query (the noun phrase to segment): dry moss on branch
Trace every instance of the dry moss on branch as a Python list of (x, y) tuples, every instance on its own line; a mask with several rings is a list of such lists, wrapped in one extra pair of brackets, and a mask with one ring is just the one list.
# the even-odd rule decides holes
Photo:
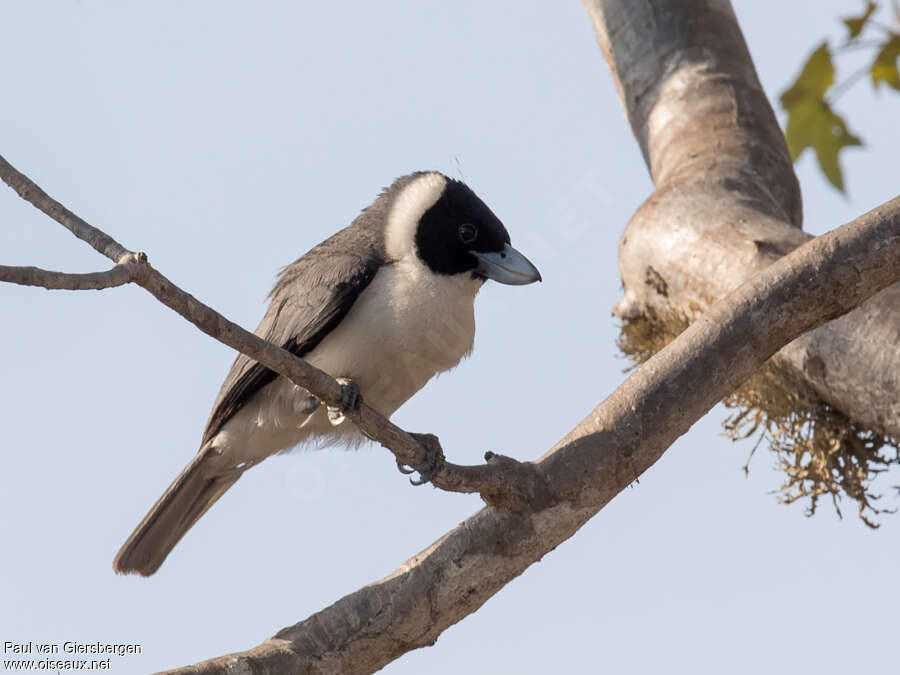
[[(806, 515), (814, 515), (821, 497), (829, 495), (837, 513), (841, 517), (840, 502), (844, 496), (855, 501), (860, 519), (869, 527), (877, 528), (876, 516), (896, 510), (875, 505), (882, 496), (873, 492), (872, 485), (875, 479), (894, 465), (900, 465), (900, 442), (857, 424), (825, 402), (809, 385), (783, 367), (770, 360), (746, 382), (722, 402), (731, 412), (723, 423), (726, 436), (734, 441), (757, 437), (744, 469), (748, 470), (750, 458), (765, 439), (786, 479), (776, 491), (780, 502), (787, 504), (807, 499)], [(647, 360), (684, 330), (689, 323), (681, 316), (645, 316), (623, 321), (617, 343), (620, 350), (631, 360), (634, 367)]]

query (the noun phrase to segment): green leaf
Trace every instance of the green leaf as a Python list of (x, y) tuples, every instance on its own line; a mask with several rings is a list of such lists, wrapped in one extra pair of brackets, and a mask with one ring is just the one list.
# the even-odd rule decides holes
[(796, 80), (781, 96), (780, 100), (784, 108), (790, 112), (791, 108), (803, 101), (809, 99), (823, 100), (825, 94), (834, 82), (835, 71), (827, 42), (825, 42), (813, 51)]
[(867, 8), (863, 14), (853, 17), (849, 17), (842, 19), (843, 23), (847, 26), (849, 33), (848, 41), (852, 40), (860, 35), (873, 12), (877, 9), (877, 3), (871, 1), (867, 3)]
[(870, 69), (873, 86), (877, 89), (882, 82), (895, 89), (900, 91), (900, 71), (898, 71), (898, 58), (900, 58), (900, 35), (894, 34), (886, 41), (877, 55)]
[(842, 173), (838, 159), (839, 151), (845, 147), (862, 145), (861, 140), (850, 133), (843, 118), (834, 112), (825, 99), (825, 95), (834, 82), (835, 72), (827, 42), (813, 51), (796, 80), (781, 96), (780, 100), (788, 115), (785, 136), (792, 160), (796, 161), (808, 147), (814, 150), (822, 171), (834, 187), (843, 192), (844, 188)]
[(862, 145), (862, 140), (850, 133), (843, 118), (832, 110), (825, 100), (809, 97), (798, 102), (789, 109), (789, 115), (785, 135), (792, 159), (796, 161), (805, 149), (811, 148), (815, 151), (821, 170), (834, 187), (843, 192), (844, 188), (843, 177), (838, 158), (840, 150), (845, 147)]

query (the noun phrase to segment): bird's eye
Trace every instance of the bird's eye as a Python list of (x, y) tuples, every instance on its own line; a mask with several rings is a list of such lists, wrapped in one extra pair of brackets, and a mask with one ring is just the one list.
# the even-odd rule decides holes
[(464, 223), (459, 226), (459, 238), (463, 243), (468, 244), (474, 242), (477, 237), (478, 232), (476, 226), (470, 223)]

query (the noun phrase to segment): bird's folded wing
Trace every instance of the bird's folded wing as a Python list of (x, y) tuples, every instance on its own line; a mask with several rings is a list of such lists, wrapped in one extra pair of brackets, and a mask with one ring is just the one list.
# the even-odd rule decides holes
[[(282, 270), (271, 294), (271, 303), (255, 333), (301, 357), (316, 347), (321, 341), (345, 316), (361, 293), (369, 284), (384, 261), (378, 240), (366, 241), (364, 248), (359, 246), (359, 233), (347, 228), (317, 246), (301, 258)], [(276, 373), (246, 356), (239, 353), (219, 392), (203, 435), (203, 444), (213, 437), (231, 417), (259, 391), (277, 377)]]

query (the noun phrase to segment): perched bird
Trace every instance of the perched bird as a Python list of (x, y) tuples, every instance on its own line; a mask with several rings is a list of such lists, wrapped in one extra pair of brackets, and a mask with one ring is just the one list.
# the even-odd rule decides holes
[[(467, 185), (437, 172), (418, 172), (399, 178), (350, 224), (282, 270), (270, 295), (271, 302), (255, 334), (284, 348), (345, 383), (352, 399), (354, 391), (382, 415), (389, 416), (438, 373), (452, 368), (473, 349), (475, 296), (487, 278), (512, 285), (527, 284), (542, 279), (534, 265), (512, 247), (504, 225)], [(244, 355), (238, 355), (213, 405), (198, 453), (153, 506), (113, 560), (118, 573), (153, 574), (180, 539), (219, 497), (239, 479), (243, 472), (269, 456), (306, 442), (356, 442), (363, 439), (352, 423), (342, 424), (342, 411), (324, 408), (310, 393)]]

